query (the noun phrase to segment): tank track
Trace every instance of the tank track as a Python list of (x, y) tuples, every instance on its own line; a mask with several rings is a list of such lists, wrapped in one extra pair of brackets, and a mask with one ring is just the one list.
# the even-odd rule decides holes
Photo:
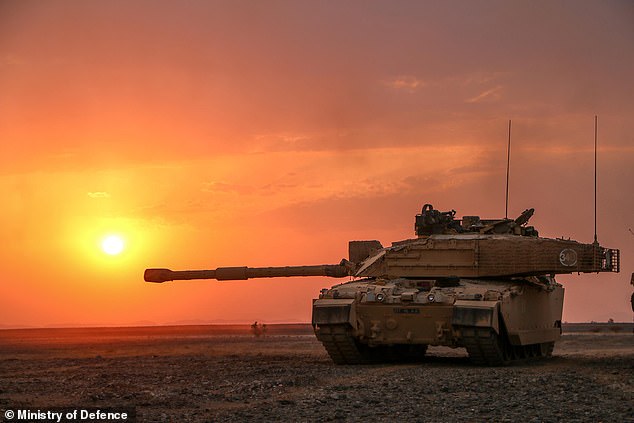
[(324, 346), (327, 352), (335, 364), (368, 364), (390, 362), (397, 362), (421, 360), (424, 356), (428, 345), (414, 345), (404, 344), (390, 345), (371, 347), (356, 340), (351, 332), (351, 327), (346, 324), (334, 324), (332, 325), (320, 325), (315, 330), (316, 337)]
[(315, 331), (317, 338), (324, 346), (329, 355), (335, 364), (366, 364), (370, 362), (369, 357), (364, 356), (359, 350), (354, 339), (350, 334), (350, 331), (347, 325), (320, 325)]
[(475, 364), (482, 365), (497, 366), (509, 364), (516, 361), (531, 360), (551, 356), (554, 348), (554, 342), (550, 342), (519, 346), (511, 345), (507, 338), (504, 334), (498, 335), (492, 328), (484, 328), (466, 327), (462, 329), (462, 339), (469, 355), (470, 360)]

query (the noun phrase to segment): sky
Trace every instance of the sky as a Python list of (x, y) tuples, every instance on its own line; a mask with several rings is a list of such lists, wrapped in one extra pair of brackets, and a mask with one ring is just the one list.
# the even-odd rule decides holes
[[(337, 279), (299, 278), (230, 282), (196, 281), (153, 284), (142, 282), (144, 268), (211, 269), (221, 266), (269, 266), (336, 263), (346, 256), (348, 240), (378, 239), (384, 244), (412, 237), (414, 217), (426, 202), (438, 209), (487, 218), (504, 217), (508, 120), (512, 120), (509, 214), (512, 218), (531, 206), (536, 210), (531, 222), (543, 235), (593, 242), (593, 175), (594, 115), (598, 116), (598, 238), (603, 246), (621, 249), (621, 274), (560, 275), (557, 279), (565, 286), (564, 321), (632, 321), (630, 276), (634, 270), (634, 119), (634, 3), (627, 1), (333, 1), (112, 1), (108, 2), (0, 0), (0, 198), (1, 326), (120, 325), (214, 322), (310, 322), (311, 300)], [(116, 233), (126, 242), (123, 253), (111, 256), (101, 251), (101, 239)]]

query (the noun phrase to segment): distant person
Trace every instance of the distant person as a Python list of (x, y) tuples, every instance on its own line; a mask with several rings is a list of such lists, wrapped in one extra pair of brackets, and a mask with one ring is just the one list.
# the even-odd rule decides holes
[(261, 324), (260, 326), (256, 320), (251, 326), (251, 330), (254, 336), (256, 337), (260, 337), (262, 333), (262, 331)]

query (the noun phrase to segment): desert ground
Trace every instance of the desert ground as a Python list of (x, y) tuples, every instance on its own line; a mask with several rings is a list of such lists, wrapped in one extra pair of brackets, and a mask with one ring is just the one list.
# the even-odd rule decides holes
[(634, 335), (630, 324), (617, 327), (567, 327), (551, 359), (502, 367), (484, 368), (470, 364), (463, 349), (430, 347), (424, 361), (410, 364), (334, 366), (308, 325), (268, 325), (266, 336), (255, 337), (248, 326), (177, 326), (169, 327), (0, 330), (0, 411), (22, 408), (41, 409), (56, 407), (126, 408), (135, 410), (137, 422), (305, 421), (395, 421), (448, 422), (458, 421), (537, 422), (634, 422)]

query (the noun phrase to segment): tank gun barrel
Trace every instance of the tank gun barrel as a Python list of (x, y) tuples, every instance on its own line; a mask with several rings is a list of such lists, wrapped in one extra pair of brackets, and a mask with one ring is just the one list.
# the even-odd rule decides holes
[(293, 277), (302, 276), (321, 276), (337, 278), (342, 278), (350, 275), (350, 267), (345, 265), (345, 259), (341, 264), (333, 265), (287, 266), (283, 267), (221, 267), (214, 270), (194, 270), (174, 271), (169, 269), (157, 268), (146, 269), (144, 273), (144, 281), (149, 282), (160, 283), (168, 281), (179, 280), (206, 279), (213, 279), (221, 281), (228, 280), (245, 280), (253, 278)]

